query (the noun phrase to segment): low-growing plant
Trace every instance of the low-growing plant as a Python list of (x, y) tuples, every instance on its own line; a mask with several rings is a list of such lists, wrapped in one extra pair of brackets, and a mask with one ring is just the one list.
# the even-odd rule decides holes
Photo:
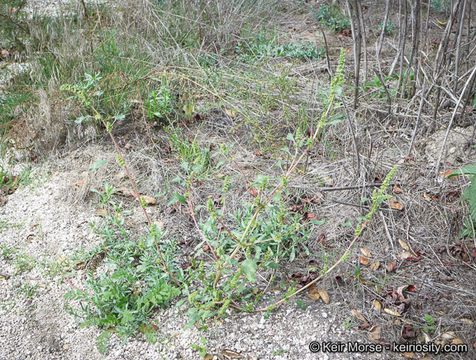
[(197, 140), (197, 134), (194, 138), (185, 137), (182, 133), (181, 128), (172, 124), (164, 128), (167, 133), (171, 149), (175, 154), (179, 155), (181, 162), (181, 166), (187, 176), (191, 175), (192, 173), (199, 178), (210, 170), (212, 166), (212, 155), (209, 147), (201, 147)]
[(467, 200), (469, 207), (469, 211), (468, 215), (463, 224), (463, 228), (460, 232), (459, 237), (469, 237), (476, 240), (476, 164), (471, 164), (454, 171), (447, 176), (452, 177), (465, 175), (470, 176), (470, 181), (471, 183), (469, 187), (465, 189), (464, 194), (463, 192), (462, 200)]
[[(380, 78), (376, 75), (373, 80), (369, 80), (362, 85), (364, 90), (364, 91), (368, 92), (371, 96), (380, 98), (384, 98), (387, 96), (385, 90), (384, 86)], [(394, 80), (398, 80), (398, 75), (394, 75), (383, 78), (387, 85), (387, 89), (389, 93), (392, 97), (396, 95), (397, 89), (392, 87), (388, 87), (389, 82)]]
[(168, 118), (171, 113), (172, 113), (173, 107), (170, 89), (168, 88), (165, 76), (160, 83), (160, 87), (157, 89), (150, 92), (147, 99), (145, 103), (147, 111), (147, 115), (150, 120)]
[(350, 29), (350, 22), (347, 16), (343, 14), (338, 4), (320, 4), (319, 8), (316, 12), (315, 15), (317, 19), (322, 25), (325, 28), (337, 32), (341, 32), (345, 29)]
[[(151, 322), (150, 318), (153, 312), (167, 305), (175, 297), (179, 295), (181, 291), (172, 281), (158, 259), (162, 256), (167, 265), (174, 273), (181, 274), (176, 263), (177, 243), (172, 240), (165, 239), (166, 233), (159, 231), (155, 226), (151, 228), (147, 236), (134, 240), (124, 228), (124, 219), (117, 206), (115, 211), (106, 217), (106, 221), (103, 225), (93, 224), (93, 229), (102, 239), (101, 244), (89, 256), (102, 254), (104, 270), (95, 274), (95, 269), (90, 269), (84, 289), (73, 289), (64, 296), (69, 304), (67, 308), (70, 313), (81, 319), (83, 326), (97, 326), (103, 330), (97, 341), (98, 348), (103, 354), (107, 348), (107, 341), (113, 332), (125, 340), (139, 332), (144, 333), (149, 341), (155, 341), (156, 326)], [(161, 255), (156, 249), (160, 245)]]
[(317, 48), (312, 42), (305, 42), (289, 43), (282, 45), (277, 45), (274, 41), (262, 36), (258, 36), (255, 40), (248, 41), (235, 46), (235, 51), (238, 55), (238, 60), (245, 62), (253, 62), (264, 58), (275, 57), (285, 57), (298, 59), (304, 61), (310, 61), (319, 59), (324, 54), (324, 50)]
[(21, 49), (25, 48), (24, 39), (28, 36), (29, 32), (28, 26), (25, 22), (26, 15), (23, 10), (27, 3), (27, 0), (4, 0), (0, 5), (0, 18), (2, 19), (0, 22), (0, 46), (9, 47), (14, 46)]
[[(395, 24), (388, 20), (384, 30), (384, 35), (390, 35), (392, 32), (395, 26)], [(383, 21), (379, 23), (378, 29), (378, 33), (381, 34), (383, 27)]]
[(431, 8), (438, 12), (446, 12), (449, 8), (451, 4), (451, 0), (431, 0), (430, 5), (431, 3)]

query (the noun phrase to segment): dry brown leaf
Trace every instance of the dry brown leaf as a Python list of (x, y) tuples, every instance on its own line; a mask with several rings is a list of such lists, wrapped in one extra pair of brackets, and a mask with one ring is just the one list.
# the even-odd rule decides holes
[(454, 332), (453, 331), (450, 331), (443, 333), (442, 336), (441, 336), (444, 341), (450, 340), (455, 338), (456, 336)]
[(254, 197), (257, 197), (258, 195), (258, 190), (257, 190), (254, 188), (248, 187), (248, 190), (250, 194)]
[(351, 313), (360, 320), (364, 322), (366, 322), (366, 321), (365, 317), (356, 310), (352, 308)]
[(224, 111), (226, 115), (230, 116), (231, 117), (235, 117), (236, 115), (236, 111), (228, 109), (225, 109)]
[(395, 198), (391, 198), (389, 202), (390, 206), (390, 208), (401, 211), (403, 210), (403, 205), (396, 200)]
[(161, 220), (157, 220), (153, 222), (153, 225), (157, 226), (157, 228), (161, 231), (163, 231), (165, 227), (165, 226), (164, 222), (160, 221)]
[(212, 360), (216, 358), (215, 355), (210, 354), (206, 354), (204, 358), (204, 360)]
[(319, 299), (320, 298), (320, 294), (318, 290), (316, 289), (315, 284), (312, 284), (309, 288), (308, 292), (308, 296), (310, 299), (315, 301)]
[(381, 326), (379, 325), (371, 328), (370, 331), (369, 336), (371, 340), (375, 341), (379, 341), (381, 337)]
[(402, 315), (396, 311), (393, 310), (388, 308), (386, 308), (385, 307), (384, 312), (390, 315), (399, 317)]
[(396, 185), (394, 185), (393, 190), (394, 193), (398, 194), (402, 192), (402, 190), (400, 186)]
[(440, 173), (440, 176), (447, 178), (449, 178), (454, 172), (453, 170), (449, 170), (444, 173)]
[(382, 309), (382, 305), (378, 300), (374, 300), (373, 303), (373, 304), (375, 308), (376, 309), (380, 311)]
[(401, 255), (400, 253), (400, 257), (403, 261), (404, 260), (412, 256), (412, 254), (408, 251), (403, 252)]
[(361, 247), (360, 250), (363, 255), (368, 258), (372, 257), (371, 256), (371, 253), (370, 252), (367, 248), (363, 247)]
[(77, 181), (72, 183), (71, 186), (74, 187), (81, 187), (85, 184), (85, 180), (83, 179), (81, 179)]
[(100, 209), (102, 208), (95, 210), (95, 215), (98, 216), (103, 217), (107, 216), (107, 210), (105, 209)]
[(451, 343), (455, 345), (463, 344), (463, 342), (460, 338), (456, 338), (454, 339), (453, 339)]
[(144, 196), (146, 195), (142, 196), (141, 197), (147, 206), (148, 205), (155, 205), (157, 203), (156, 199), (153, 198), (149, 196)]
[(221, 352), (224, 358), (229, 359), (242, 359), (243, 357), (241, 354), (235, 351), (228, 349), (223, 349)]
[(473, 321), (469, 319), (465, 318), (461, 318), (460, 321), (470, 325), (473, 324)]
[(423, 196), (424, 197), (426, 201), (432, 201), (431, 196), (426, 193), (424, 193)]
[(392, 272), (394, 271), (396, 266), (396, 262), (392, 262), (388, 264), (388, 272)]
[(400, 239), (398, 239), (398, 241), (401, 247), (404, 249), (409, 251), (410, 249), (409, 245), (407, 243)]
[(330, 300), (328, 293), (324, 290), (320, 289), (319, 291), (318, 289), (318, 292), (321, 298), (325, 304), (329, 304)]
[(378, 270), (380, 266), (380, 262), (378, 261), (376, 262), (371, 264), (370, 267), (371, 270), (374, 271)]
[(367, 257), (363, 256), (360, 256), (360, 263), (365, 266), (369, 265), (370, 261)]
[(416, 357), (414, 353), (412, 352), (406, 352), (402, 353), (402, 356), (407, 359), (415, 359)]

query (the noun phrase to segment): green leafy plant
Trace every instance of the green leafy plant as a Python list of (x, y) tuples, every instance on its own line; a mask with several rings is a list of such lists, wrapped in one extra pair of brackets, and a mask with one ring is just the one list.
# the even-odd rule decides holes
[(27, 0), (4, 0), (0, 5), (0, 17), (2, 20), (0, 23), (0, 46), (10, 47), (11, 46), (15, 46), (18, 48), (23, 49), (25, 46), (24, 42), (26, 37), (29, 35), (29, 29), (26, 23), (26, 15), (23, 10), (27, 3)]
[(245, 42), (235, 46), (235, 51), (238, 55), (238, 60), (245, 62), (253, 62), (263, 58), (274, 57), (285, 57), (299, 59), (305, 61), (310, 61), (319, 59), (324, 53), (324, 49), (318, 49), (312, 42), (306, 42), (288, 43), (283, 45), (279, 45), (263, 36), (259, 36), (253, 40)]
[(337, 32), (341, 32), (345, 29), (350, 29), (350, 22), (347, 16), (343, 14), (340, 8), (337, 4), (320, 4), (319, 8), (316, 12), (315, 15), (318, 21), (321, 23), (324, 28)]
[(460, 237), (464, 237), (468, 236), (472, 238), (476, 238), (476, 164), (470, 164), (459, 169), (455, 171), (448, 175), (449, 178), (459, 176), (465, 175), (470, 176), (470, 180), (471, 184), (464, 192), (462, 198), (464, 200), (468, 200), (469, 208), (468, 218), (464, 222), (464, 226), (459, 235)]
[(429, 314), (424, 314), (424, 317), (426, 324), (423, 328), (424, 332), (429, 334), (433, 333), (436, 329), (435, 322), (436, 324), (436, 319), (434, 318)]
[[(104, 352), (107, 347), (107, 341), (112, 333), (116, 333), (119, 337), (126, 338), (140, 332), (144, 333), (149, 341), (155, 341), (155, 327), (150, 319), (153, 312), (167, 305), (172, 299), (180, 294), (180, 289), (174, 285), (167, 271), (165, 271), (158, 259), (162, 257), (168, 267), (176, 273), (181, 273), (175, 263), (177, 249), (175, 241), (165, 239), (166, 233), (160, 231), (155, 227), (151, 228), (147, 236), (137, 240), (130, 238), (130, 234), (124, 229), (124, 216), (120, 213), (120, 209), (117, 205), (111, 215), (107, 215), (106, 224), (100, 225), (93, 224), (93, 229), (102, 238), (102, 242), (95, 250), (87, 254), (89, 259), (100, 258), (106, 270), (96, 275), (93, 268), (90, 272), (84, 289), (73, 289), (65, 295), (65, 299), (70, 303), (67, 308), (69, 312), (81, 319), (84, 326), (97, 326), (104, 330), (97, 340), (98, 349)], [(160, 255), (156, 247), (161, 249)], [(77, 305), (71, 304), (73, 300)], [(102, 196), (107, 199), (107, 194)]]
[(431, 0), (430, 4), (433, 9), (438, 12), (446, 12), (449, 8), (451, 4), (451, 1), (449, 0)]
[[(390, 35), (392, 32), (395, 26), (395, 24), (388, 20), (384, 30), (384, 34), (386, 35)], [(382, 31), (383, 27), (383, 21), (379, 23), (378, 29), (379, 35)]]
[[(373, 80), (369, 80), (362, 85), (364, 90), (369, 93), (371, 97), (385, 98), (386, 94), (383, 83), (381, 82), (380, 78), (376, 75)], [(393, 76), (388, 76), (384, 78), (384, 80), (388, 87), (389, 82), (394, 80), (398, 80), (398, 75), (391, 75)], [(388, 91), (391, 96), (396, 96), (397, 88), (388, 88)]]
[(167, 118), (171, 113), (173, 109), (170, 89), (168, 88), (166, 79), (165, 77), (161, 80), (161, 84), (159, 88), (150, 92), (147, 99), (145, 103), (148, 117), (150, 120)]

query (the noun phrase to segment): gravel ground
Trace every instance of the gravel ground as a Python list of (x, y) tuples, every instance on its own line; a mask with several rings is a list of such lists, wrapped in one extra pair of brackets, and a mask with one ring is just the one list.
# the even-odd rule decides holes
[[(308, 304), (307, 310), (301, 310), (294, 303), (285, 304), (266, 319), (260, 314), (247, 314), (233, 315), (224, 321), (212, 324), (207, 331), (201, 333), (195, 328), (183, 329), (188, 320), (181, 309), (171, 308), (157, 315), (157, 321), (161, 326), (159, 330), (159, 342), (155, 344), (148, 343), (139, 338), (131, 340), (124, 345), (117, 338), (111, 341), (108, 353), (104, 356), (97, 351), (95, 342), (100, 330), (93, 328), (82, 328), (75, 319), (64, 310), (63, 296), (72, 286), (81, 287), (83, 282), (81, 271), (75, 272), (66, 279), (60, 272), (53, 270), (72, 256), (76, 249), (93, 247), (98, 241), (91, 232), (88, 223), (97, 220), (94, 206), (82, 201), (73, 201), (71, 185), (82, 177), (89, 163), (85, 154), (99, 154), (103, 157), (114, 156), (98, 146), (94, 145), (59, 159), (53, 159), (32, 169), (33, 184), (21, 187), (7, 198), (7, 203), (0, 207), (1, 233), (0, 273), (8, 277), (0, 277), (0, 360), (43, 359), (199, 359), (199, 354), (191, 348), (191, 344), (202, 345), (201, 336), (205, 339), (208, 352), (225, 359), (228, 349), (237, 352), (245, 359), (308, 359), (393, 358), (394, 353), (374, 354), (324, 353), (314, 354), (309, 351), (310, 341), (357, 341), (369, 343), (361, 334), (342, 328), (342, 322), (348, 314), (342, 314), (343, 303), (332, 302), (328, 305), (303, 298)], [(8, 255), (7, 249), (16, 255)]]

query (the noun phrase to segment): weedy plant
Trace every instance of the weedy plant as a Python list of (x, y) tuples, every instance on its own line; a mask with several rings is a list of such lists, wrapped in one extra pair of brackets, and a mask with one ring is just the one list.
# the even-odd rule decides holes
[(320, 49), (310, 42), (305, 42), (289, 43), (282, 45), (277, 45), (274, 41), (263, 36), (259, 36), (254, 40), (248, 41), (235, 46), (235, 51), (238, 55), (238, 60), (245, 62), (252, 62), (271, 57), (285, 57), (297, 59), (304, 61), (310, 61), (319, 59), (324, 53), (324, 49)]
[(449, 178), (459, 176), (465, 175), (470, 176), (470, 186), (464, 191), (462, 199), (464, 200), (468, 200), (469, 212), (467, 218), (464, 222), (463, 228), (458, 236), (463, 237), (469, 237), (476, 240), (476, 164), (471, 164), (458, 169), (460, 170), (454, 171), (448, 175)]
[[(181, 269), (176, 266), (177, 252), (176, 242), (164, 239), (165, 233), (160, 231), (155, 227), (150, 228), (148, 235), (138, 240), (130, 238), (129, 233), (125, 230), (124, 219), (119, 205), (112, 206), (114, 202), (107, 201), (110, 212), (103, 225), (92, 224), (94, 231), (103, 239), (95, 251), (89, 253), (88, 257), (100, 256), (104, 258), (103, 263), (104, 271), (95, 275), (94, 270), (89, 271), (87, 281), (84, 289), (72, 289), (65, 297), (69, 304), (67, 308), (70, 313), (81, 319), (83, 326), (97, 326), (103, 330), (97, 340), (98, 349), (103, 353), (107, 350), (108, 340), (113, 333), (124, 339), (134, 335), (140, 332), (144, 334), (148, 340), (154, 342), (157, 328), (150, 319), (153, 312), (168, 305), (170, 301), (181, 293), (180, 289), (174, 284), (167, 271), (165, 271), (159, 258), (163, 259), (170, 271), (180, 275)], [(104, 194), (101, 204), (108, 195)]]
[(338, 4), (320, 4), (319, 8), (316, 12), (315, 15), (317, 19), (322, 25), (325, 28), (337, 32), (341, 32), (345, 29), (350, 29), (350, 22), (347, 16), (343, 14)]
[[(308, 252), (306, 243), (313, 225), (323, 222), (314, 220), (303, 224), (301, 216), (288, 212), (284, 198), (289, 195), (287, 185), (290, 177), (309, 151), (323, 135), (326, 127), (332, 121), (333, 111), (338, 97), (342, 93), (345, 80), (343, 70), (345, 54), (342, 50), (339, 64), (328, 91), (325, 111), (313, 123), (313, 133), (306, 137), (302, 133), (292, 137), (295, 152), (290, 158), (289, 167), (279, 179), (261, 175), (246, 185), (252, 197), (231, 214), (226, 209), (226, 200), (231, 180), (225, 176), (223, 180), (221, 201), (215, 202), (211, 199), (207, 202), (207, 217), (203, 220), (197, 220), (195, 206), (192, 198), (194, 179), (210, 169), (212, 155), (209, 149), (201, 149), (195, 141), (181, 137), (181, 131), (171, 125), (166, 128), (172, 150), (182, 158), (186, 179), (182, 181), (186, 188), (185, 194), (177, 195), (170, 201), (188, 205), (190, 215), (202, 240), (187, 268), (177, 266), (178, 250), (176, 241), (169, 238), (155, 226), (149, 225), (147, 236), (135, 240), (125, 228), (121, 207), (114, 200), (114, 190), (105, 183), (104, 192), (98, 192), (100, 206), (108, 209), (105, 224), (92, 226), (103, 240), (96, 250), (87, 254), (90, 259), (97, 255), (103, 258), (101, 272), (90, 271), (85, 289), (74, 289), (67, 295), (67, 299), (75, 302), (68, 309), (83, 320), (83, 325), (97, 325), (104, 330), (98, 339), (98, 347), (104, 353), (109, 338), (114, 332), (125, 339), (141, 331), (153, 342), (157, 327), (150, 321), (154, 311), (169, 304), (172, 299), (181, 294), (186, 295), (177, 305), (188, 303), (189, 326), (198, 325), (205, 326), (208, 319), (227, 316), (231, 308), (242, 311), (271, 311), (312, 284), (297, 290), (293, 283), (285, 285), (285, 292), (280, 299), (269, 298), (267, 290), (275, 286), (275, 279), (288, 263)], [(62, 86), (64, 90), (69, 90), (89, 111), (94, 120), (102, 123), (116, 144), (111, 132), (113, 116), (102, 114), (98, 109), (101, 93), (94, 84), (102, 79), (91, 75), (83, 84)], [(366, 216), (361, 218), (351, 245), (332, 266), (325, 264), (319, 280), (348, 258), (350, 251), (382, 201), (389, 198), (384, 194), (396, 169), (395, 167), (386, 178), (381, 188), (374, 191), (372, 208)], [(120, 149), (116, 146), (119, 164), (127, 170)], [(144, 204), (130, 178), (136, 195), (150, 224)], [(227, 149), (221, 149), (223, 154), (228, 155)], [(197, 345), (197, 350), (203, 351), (203, 347)]]

